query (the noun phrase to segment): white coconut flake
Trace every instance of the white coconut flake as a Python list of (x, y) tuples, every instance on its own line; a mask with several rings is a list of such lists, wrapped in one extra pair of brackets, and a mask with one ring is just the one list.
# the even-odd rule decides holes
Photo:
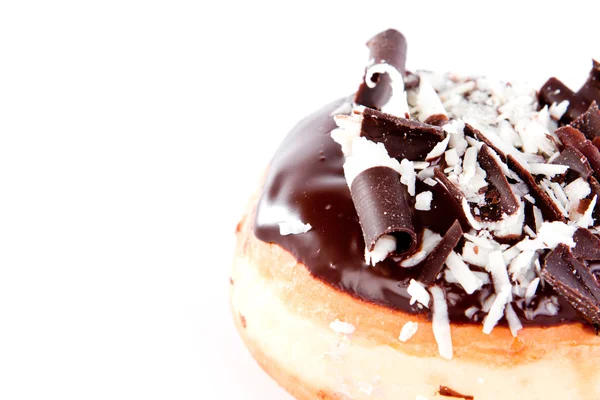
[(424, 211), (428, 211), (431, 209), (432, 193), (431, 191), (427, 191), (420, 193), (416, 196), (415, 201), (415, 209)]
[(505, 316), (509, 326), (509, 328), (513, 337), (517, 337), (518, 331), (524, 328), (519, 318), (515, 312), (511, 304), (507, 304), (505, 310)]
[(550, 107), (549, 112), (553, 119), (558, 120), (560, 120), (563, 116), (567, 110), (569, 105), (569, 101), (567, 100), (563, 100), (563, 101), (557, 104), (558, 103), (553, 103)]
[(475, 244), (481, 248), (488, 249), (488, 250), (492, 250), (496, 249), (495, 242), (482, 236), (479, 236), (473, 235), (469, 233), (464, 233), (464, 238)]
[(431, 178), (426, 178), (422, 181), (429, 186), (433, 187), (433, 185), (434, 187), (437, 183), (438, 182)]
[(448, 134), (445, 139), (435, 145), (433, 149), (426, 155), (426, 160), (430, 161), (435, 159), (439, 157), (443, 154), (444, 154), (448, 145), (450, 138)]
[(536, 252), (531, 250), (527, 250), (522, 252), (512, 260), (508, 269), (515, 279), (520, 276), (524, 276), (527, 272), (533, 265), (533, 259)]
[(429, 82), (429, 81), (425, 76), (421, 76), (420, 79), (419, 89), (417, 97), (417, 107), (419, 111), (419, 120), (422, 122), (432, 115), (448, 115), (440, 99), (434, 89)]
[(543, 216), (541, 211), (538, 207), (534, 206), (533, 209), (534, 221), (536, 229), (536, 232), (539, 232), (544, 221)]
[(548, 177), (552, 177), (556, 175), (564, 174), (569, 167), (565, 165), (554, 164), (540, 163), (529, 163), (530, 171), (533, 175), (544, 175)]
[(430, 163), (426, 161), (413, 161), (413, 168), (416, 170), (422, 170), (430, 166)]
[(473, 265), (485, 268), (488, 264), (491, 250), (481, 247), (474, 243), (467, 241), (463, 247), (462, 257), (463, 261), (467, 262)]
[(472, 272), (462, 259), (456, 252), (452, 251), (448, 256), (445, 262), (446, 265), (458, 282), (464, 289), (467, 294), (472, 294), (482, 286), (482, 281), (476, 276)]
[(390, 158), (385, 147), (382, 143), (377, 143), (370, 141), (363, 137), (358, 137), (352, 140), (352, 154), (347, 156), (343, 168), (349, 188), (354, 179), (362, 172), (370, 168), (381, 166), (393, 169), (399, 173), (401, 172), (400, 164), (396, 159)]
[(432, 327), (434, 336), (437, 343), (440, 356), (447, 359), (452, 359), (453, 355), (453, 349), (447, 305), (444, 292), (442, 289), (436, 286), (432, 286), (430, 289), (431, 295), (433, 299), (433, 306)]
[(515, 245), (504, 251), (503, 252), (504, 263), (509, 264), (515, 257), (519, 255), (522, 250), (520, 249)]
[[(458, 164), (460, 160), (460, 159), (456, 150), (457, 149), (451, 149), (446, 151), (445, 150), (444, 157), (445, 161), (448, 166), (454, 166)], [(450, 134), (446, 137), (450, 140)]]
[(528, 286), (526, 290), (525, 297), (525, 303), (528, 307), (535, 295), (540, 282), (540, 279), (541, 278), (537, 277), (531, 281)]
[(469, 223), (474, 229), (479, 230), (482, 228), (481, 224), (474, 218), (471, 212), (470, 206), (465, 198), (463, 198), (461, 203), (463, 211)]
[(415, 400), (430, 400), (426, 397), (421, 395), (417, 395)]
[(290, 220), (288, 221), (281, 222), (277, 225), (279, 225), (279, 229), (280, 235), (300, 234), (308, 232), (312, 227), (308, 222), (306, 224), (299, 220)]
[(500, 291), (495, 298), (487, 315), (484, 321), (483, 333), (490, 334), (504, 314), (505, 307), (510, 300), (512, 292), (510, 284), (502, 287)]
[(486, 269), (492, 276), (492, 280), (497, 294), (500, 290), (506, 286), (511, 286), (510, 281), (507, 270), (501, 250), (497, 250), (489, 254), (489, 263)]
[(553, 249), (560, 243), (563, 243), (569, 247), (574, 247), (575, 243), (572, 237), (576, 231), (577, 227), (569, 225), (559, 221), (555, 221), (553, 222), (543, 222), (538, 234), (537, 240), (542, 242), (546, 248)]
[(418, 329), (418, 324), (419, 323), (410, 321), (406, 323), (405, 323), (402, 328), (399, 337), (400, 342), (405, 342), (415, 335)]
[(396, 238), (391, 235), (383, 235), (378, 239), (373, 248), (373, 250), (369, 251), (365, 248), (365, 260), (367, 264), (373, 266), (382, 261), (392, 252), (396, 249), (397, 245)]
[(401, 176), (400, 182), (407, 186), (408, 192), (411, 196), (415, 196), (415, 192), (416, 174), (414, 168), (413, 163), (407, 159), (402, 159), (399, 166), (399, 172)]
[(329, 326), (334, 332), (341, 334), (350, 335), (354, 333), (356, 329), (355, 328), (352, 324), (345, 322), (338, 320), (340, 319), (335, 319), (337, 320), (331, 322)]
[(570, 205), (569, 208), (574, 204), (578, 202), (588, 196), (591, 192), (591, 188), (589, 183), (580, 177), (576, 179), (563, 188), (565, 194), (568, 199)]
[(588, 207), (581, 218), (577, 221), (577, 226), (584, 228), (586, 228), (594, 224), (594, 220), (592, 216), (597, 200), (597, 195), (595, 195), (592, 200)]
[(412, 278), (407, 289), (407, 293), (411, 296), (410, 305), (414, 304), (415, 302), (419, 302), (419, 303), (429, 309), (429, 304), (431, 299), (429, 294), (423, 284), (413, 279)]
[(415, 253), (410, 257), (403, 260), (400, 264), (403, 267), (412, 267), (418, 264), (423, 261), (440, 242), (443, 239), (440, 235), (428, 229), (424, 229), (423, 234), (421, 249)]

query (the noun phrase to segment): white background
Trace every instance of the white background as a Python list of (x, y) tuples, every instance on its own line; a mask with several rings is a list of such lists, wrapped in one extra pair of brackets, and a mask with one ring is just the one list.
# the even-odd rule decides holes
[(278, 143), (296, 121), (319, 106), (356, 90), (367, 54), (364, 42), (379, 31), (392, 26), (405, 32), (409, 44), (408, 67), (443, 70), (527, 79), (538, 85), (553, 74), (577, 89), (590, 69), (592, 56), (600, 57), (598, 30), (599, 2), (474, 2), (326, 2), (211, 1), (2, 2), (0, 6), (0, 399), (287, 399), (286, 395), (258, 369), (241, 344), (231, 322), (227, 305), (228, 273), (233, 243), (233, 232), (245, 202)]

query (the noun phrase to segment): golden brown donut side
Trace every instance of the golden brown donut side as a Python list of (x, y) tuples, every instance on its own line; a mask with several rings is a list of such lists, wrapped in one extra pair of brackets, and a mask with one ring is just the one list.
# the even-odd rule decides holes
[[(447, 361), (440, 358), (429, 321), (421, 317), (364, 302), (334, 289), (311, 276), (306, 267), (296, 261), (293, 256), (279, 246), (262, 242), (254, 237), (252, 227), (258, 197), (254, 196), (237, 230), (237, 243), (232, 279), (232, 307), (237, 326), (248, 347), (264, 369), (297, 398), (345, 398), (358, 398), (374, 387), (390, 393), (395, 390), (408, 396), (419, 394), (435, 399), (435, 388), (441, 384), (480, 398), (493, 399), (513, 395), (550, 396), (564, 395), (550, 398), (600, 398), (600, 370), (596, 365), (600, 355), (600, 340), (589, 327), (577, 323), (553, 327), (525, 327), (515, 339), (506, 327), (497, 326), (490, 336), (483, 334), (481, 325), (452, 325), (454, 360)], [(359, 382), (344, 383), (344, 373), (361, 375), (360, 369), (351, 371), (351, 362), (339, 363), (334, 352), (341, 347), (341, 357), (360, 361), (367, 368), (380, 367), (379, 376), (391, 375), (385, 369), (396, 369), (399, 383), (408, 375), (403, 369), (410, 368), (415, 381), (422, 375), (422, 384), (403, 382), (405, 391), (395, 386), (393, 373), (386, 381), (365, 383), (362, 391)], [(311, 374), (300, 376), (294, 373), (293, 363), (312, 363), (311, 370), (319, 369), (316, 356), (324, 366), (321, 373), (337, 375), (335, 383), (323, 378), (319, 385), (306, 380)], [(418, 332), (406, 343), (399, 342), (398, 336), (403, 324), (409, 321), (419, 322)], [(352, 324), (357, 330), (350, 336), (337, 334), (328, 327), (336, 319)], [(297, 341), (280, 344), (279, 353), (269, 344), (279, 341), (282, 334)], [(262, 296), (269, 300), (263, 303), (255, 302)], [(286, 357), (287, 347), (295, 359)], [(379, 360), (370, 360), (369, 351)], [(342, 387), (322, 387), (332, 383)], [(369, 365), (369, 361), (377, 361), (377, 365)], [(489, 382), (502, 379), (505, 383)], [(401, 365), (386, 365), (387, 361)]]

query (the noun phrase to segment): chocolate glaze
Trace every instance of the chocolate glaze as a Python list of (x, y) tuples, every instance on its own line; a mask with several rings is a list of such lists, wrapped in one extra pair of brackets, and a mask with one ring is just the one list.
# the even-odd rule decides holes
[[(352, 199), (343, 172), (344, 159), (340, 146), (332, 140), (329, 134), (336, 126), (330, 114), (344, 102), (350, 102), (352, 98), (345, 98), (332, 103), (300, 122), (283, 141), (271, 162), (265, 183), (263, 195), (258, 204), (254, 230), (256, 237), (263, 241), (277, 244), (291, 253), (297, 260), (305, 265), (313, 276), (335, 288), (359, 299), (394, 309), (414, 313), (427, 312), (409, 304), (410, 297), (406, 290), (411, 278), (418, 278), (421, 267), (403, 268), (397, 265), (395, 260), (389, 258), (372, 268), (364, 262), (364, 239)], [(431, 187), (417, 181), (417, 192), (428, 189), (433, 192), (432, 209), (428, 211), (415, 211), (415, 218), (419, 224), (443, 235), (455, 220), (462, 218), (458, 211), (447, 207), (450, 195), (436, 185)], [(440, 284), (447, 294), (450, 319), (454, 322), (473, 322), (465, 317), (464, 312), (468, 307), (481, 305), (480, 294), (467, 295), (461, 287), (441, 280)], [(547, 316), (542, 312), (529, 312), (537, 317), (528, 321), (518, 303), (512, 305), (524, 324), (549, 325), (582, 320), (572, 306), (558, 295), (559, 314), (555, 316)], [(308, 233), (283, 236), (279, 234), (278, 222), (291, 219), (298, 219), (305, 223), (310, 223), (312, 228)], [(546, 297), (557, 294), (547, 285), (538, 289), (538, 295), (532, 304), (533, 308)], [(493, 288), (484, 286), (481, 291), (490, 293)], [(477, 313), (479, 324), (485, 315)]]

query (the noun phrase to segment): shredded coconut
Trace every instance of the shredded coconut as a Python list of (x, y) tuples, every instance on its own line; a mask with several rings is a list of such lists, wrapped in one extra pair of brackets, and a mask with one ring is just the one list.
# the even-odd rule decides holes
[(426, 191), (417, 195), (415, 199), (415, 209), (419, 210), (428, 211), (431, 209), (431, 204), (432, 198), (433, 196), (431, 191)]
[(437, 343), (440, 356), (447, 359), (452, 359), (453, 355), (453, 349), (447, 305), (444, 292), (442, 289), (436, 286), (432, 286), (430, 289), (431, 295), (433, 299), (433, 306), (432, 327), (434, 336)]
[(400, 342), (405, 342), (409, 340), (417, 332), (418, 328), (418, 324), (419, 323), (410, 321), (405, 323), (401, 330), (399, 337)]
[(429, 308), (430, 299), (430, 295), (423, 284), (413, 279), (412, 278), (407, 289), (407, 293), (411, 296), (410, 304), (412, 305), (416, 302), (418, 302), (427, 308)]

